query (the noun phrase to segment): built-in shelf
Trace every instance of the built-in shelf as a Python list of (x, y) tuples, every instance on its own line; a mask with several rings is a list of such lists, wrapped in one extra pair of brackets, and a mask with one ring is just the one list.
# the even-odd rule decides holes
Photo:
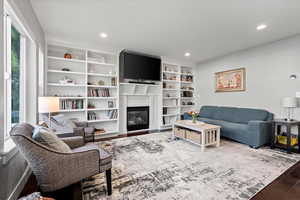
[(193, 74), (185, 73), (181, 73), (181, 75), (188, 76), (193, 76)]
[(89, 99), (102, 99), (106, 100), (113, 99), (117, 99), (117, 97), (86, 97)]
[(83, 112), (86, 110), (84, 109), (62, 109), (58, 112)]
[(118, 110), (118, 108), (89, 108), (86, 110), (91, 111), (103, 111), (114, 110)]
[(106, 77), (117, 77), (117, 75), (110, 74), (106, 74), (94, 73), (87, 73), (87, 75), (92, 76)]
[(85, 99), (87, 97), (57, 97), (60, 99)]
[(84, 87), (87, 85), (83, 84), (67, 84), (53, 83), (48, 83), (48, 86), (52, 86), (65, 87)]
[(92, 64), (98, 65), (109, 66), (115, 66), (115, 64), (109, 63), (104, 63), (93, 61), (87, 61), (87, 63)]
[(195, 105), (182, 105), (179, 107), (193, 107)]
[(163, 99), (179, 99), (179, 97), (163, 97)]
[[(70, 118), (74, 118), (92, 123), (93, 127), (98, 128), (102, 128), (108, 131), (100, 135), (107, 135), (119, 132), (119, 85), (117, 81), (119, 76), (118, 56), (110, 53), (93, 50), (78, 48), (70, 46), (61, 45), (57, 43), (48, 44), (48, 55), (47, 59), (49, 67), (47, 73), (48, 87), (46, 96), (55, 96), (59, 98), (61, 105), (65, 103), (69, 105), (73, 104), (80, 105), (78, 107), (83, 109), (61, 109), (59, 112), (63, 113)], [(89, 96), (92, 89), (103, 89), (101, 88), (109, 90), (109, 93), (98, 93), (109, 96), (101, 96), (97, 97)], [(60, 83), (64, 76), (74, 81), (75, 84), (64, 84)], [(95, 118), (98, 120), (88, 120), (90, 116), (87, 114), (95, 112)], [(71, 54), (72, 59), (63, 58), (66, 53)], [(102, 81), (104, 85), (97, 85), (98, 81)], [(89, 104), (95, 107), (94, 109), (88, 108)], [(62, 71), (63, 67), (70, 71)], [(113, 119), (105, 119), (111, 117), (117, 117)], [(112, 85), (114, 81), (117, 85)], [(94, 85), (89, 85), (89, 83), (96, 84)], [(68, 106), (68, 108), (72, 108), (72, 106)], [(114, 106), (111, 108), (107, 107), (109, 106)]]
[(48, 55), (48, 59), (57, 60), (70, 62), (85, 63), (85, 60), (75, 59), (69, 59), (61, 57), (49, 56)]
[[(176, 114), (162, 114), (162, 119), (161, 130), (167, 129), (171, 128), (173, 123), (180, 118), (181, 113), (184, 111), (189, 111), (194, 105), (181, 106), (183, 101), (187, 102), (188, 101), (192, 101), (193, 97), (180, 97), (186, 94), (183, 92), (189, 92), (193, 93), (195, 90), (190, 90), (187, 86), (193, 87), (193, 82), (187, 80), (191, 79), (186, 79), (185, 75), (193, 78), (193, 68), (185, 66), (178, 64), (163, 63), (162, 71), (163, 75), (162, 80), (163, 84), (162, 93), (163, 99), (162, 108), (162, 112), (166, 111), (166, 113), (178, 113)], [(176, 100), (176, 103), (180, 106), (170, 106), (175, 104), (173, 103), (170, 105), (164, 103), (168, 100)], [(167, 87), (173, 87), (179, 83), (179, 87), (171, 88)], [(182, 89), (185, 88), (187, 89)]]
[(84, 75), (86, 74), (82, 72), (65, 71), (61, 70), (48, 70), (48, 72), (53, 73), (69, 74)]
[(167, 88), (163, 88), (164, 91), (178, 91), (178, 89)]
[(163, 73), (172, 74), (179, 74), (179, 72), (166, 71), (163, 71)]
[(117, 88), (117, 86), (101, 85), (89, 85), (86, 87), (95, 88)]
[(180, 83), (180, 81), (178, 80), (168, 80), (164, 79), (163, 82), (167, 82), (176, 83)]
[(181, 97), (181, 99), (194, 99), (194, 97)]
[(186, 84), (193, 84), (193, 82), (185, 81), (181, 81), (181, 83)]

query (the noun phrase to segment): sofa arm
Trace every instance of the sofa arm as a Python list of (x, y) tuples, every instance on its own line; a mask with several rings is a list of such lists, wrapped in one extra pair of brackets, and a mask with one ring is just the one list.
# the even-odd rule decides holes
[(186, 120), (192, 120), (192, 116), (189, 114), (185, 112), (183, 116), (183, 119)]
[(268, 121), (260, 121), (254, 120), (248, 122), (250, 136), (253, 142), (253, 146), (255, 147), (259, 147), (265, 144), (271, 143), (270, 142), (272, 130), (272, 122)]
[(77, 127), (88, 127), (88, 123), (84, 121), (73, 121)]
[(76, 136), (72, 137), (60, 138), (72, 149), (83, 146), (84, 144), (84, 140), (82, 136)]
[(75, 127), (77, 128), (73, 128), (73, 135), (76, 136), (80, 136), (84, 137), (84, 127)]

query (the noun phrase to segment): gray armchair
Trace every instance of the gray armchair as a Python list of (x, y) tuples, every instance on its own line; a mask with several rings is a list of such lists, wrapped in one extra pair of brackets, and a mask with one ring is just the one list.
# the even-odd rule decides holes
[(73, 152), (71, 153), (62, 153), (51, 149), (39, 143), (32, 139), (32, 135), (34, 127), (29, 124), (23, 123), (24, 124), (19, 124), (13, 127), (10, 133), (11, 137), (20, 151), (28, 162), (36, 177), (39, 187), (42, 192), (50, 192), (58, 190), (78, 182), (85, 178), (95, 175), (99, 173), (106, 172), (107, 187), (108, 195), (111, 195), (112, 191), (111, 182), (111, 178), (112, 156), (104, 150), (93, 144), (86, 144), (85, 146), (81, 138), (68, 138), (64, 141), (69, 145)]

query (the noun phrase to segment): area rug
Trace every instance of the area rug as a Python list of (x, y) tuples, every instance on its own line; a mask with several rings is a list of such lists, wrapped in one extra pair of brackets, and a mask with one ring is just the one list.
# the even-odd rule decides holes
[(113, 171), (112, 175), (113, 195), (107, 198), (106, 191), (106, 183), (104, 174), (97, 175), (83, 181), (84, 200), (105, 200), (109, 199), (124, 200), (142, 200), (146, 199), (161, 200), (228, 200), (249, 199), (268, 184), (299, 160), (299, 156), (295, 154), (288, 155), (288, 154), (267, 148), (253, 149), (245, 145), (230, 141), (222, 140), (220, 148), (211, 147), (202, 152), (198, 146), (182, 140), (174, 140), (169, 132), (161, 132), (141, 136), (118, 139), (108, 142), (99, 143), (99, 145), (105, 148), (113, 154)]

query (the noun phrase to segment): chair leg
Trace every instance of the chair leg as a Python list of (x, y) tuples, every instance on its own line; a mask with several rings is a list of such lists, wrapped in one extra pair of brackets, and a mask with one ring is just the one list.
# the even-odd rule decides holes
[(108, 195), (110, 196), (112, 193), (112, 186), (111, 173), (111, 169), (107, 169), (109, 170), (106, 170), (106, 177), (107, 187)]

